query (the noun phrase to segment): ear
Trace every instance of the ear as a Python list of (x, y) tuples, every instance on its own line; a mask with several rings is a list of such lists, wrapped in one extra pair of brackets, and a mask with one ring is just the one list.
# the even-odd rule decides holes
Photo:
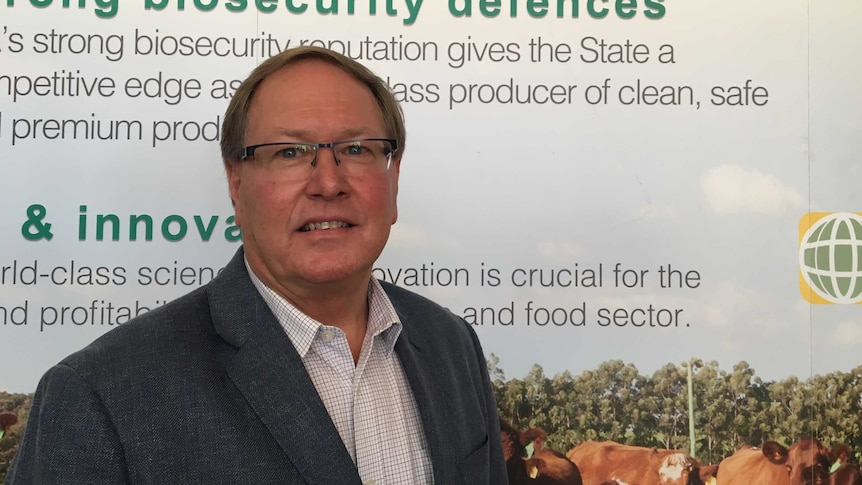
[(762, 452), (769, 462), (780, 465), (786, 463), (788, 458), (788, 449), (774, 441), (765, 441), (762, 446)]
[(240, 211), (238, 206), (240, 185), (241, 185), (241, 178), (243, 163), (239, 161), (234, 160), (226, 162), (225, 167), (229, 190), (229, 194), (235, 213), (235, 222), (238, 227), (241, 227), (241, 220)]
[(400, 173), (400, 169), (401, 157), (397, 157), (391, 161), (391, 165), (389, 170), (391, 179), (390, 182), (392, 185), (392, 193), (393, 215), (391, 224), (395, 224), (398, 217), (397, 199), (398, 191), (398, 185)]

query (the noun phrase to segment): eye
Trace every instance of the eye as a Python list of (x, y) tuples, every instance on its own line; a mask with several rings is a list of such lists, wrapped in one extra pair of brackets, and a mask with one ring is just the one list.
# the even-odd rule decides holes
[(292, 158), (296, 156), (296, 147), (288, 147), (290, 148), (285, 148), (278, 151), (277, 155), (283, 158)]
[(369, 150), (359, 142), (349, 143), (345, 148), (345, 154), (353, 156), (359, 156), (364, 154)]
[(289, 159), (294, 158), (301, 157), (309, 152), (312, 148), (307, 145), (285, 145), (277, 150), (275, 155), (279, 158), (285, 158)]

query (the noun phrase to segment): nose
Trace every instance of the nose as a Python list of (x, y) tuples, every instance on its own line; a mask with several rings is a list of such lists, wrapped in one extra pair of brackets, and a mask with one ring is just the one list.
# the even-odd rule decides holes
[(314, 165), (306, 185), (307, 196), (316, 197), (331, 198), (341, 196), (346, 194), (348, 190), (348, 184), (345, 176), (335, 159), (333, 150), (330, 148), (321, 148), (317, 151)]

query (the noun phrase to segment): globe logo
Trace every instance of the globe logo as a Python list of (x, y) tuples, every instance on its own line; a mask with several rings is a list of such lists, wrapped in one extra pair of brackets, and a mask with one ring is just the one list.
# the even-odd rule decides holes
[(799, 266), (802, 280), (800, 286), (803, 297), (811, 303), (855, 304), (862, 302), (862, 215), (848, 212), (838, 213), (809, 213), (800, 220), (800, 231)]

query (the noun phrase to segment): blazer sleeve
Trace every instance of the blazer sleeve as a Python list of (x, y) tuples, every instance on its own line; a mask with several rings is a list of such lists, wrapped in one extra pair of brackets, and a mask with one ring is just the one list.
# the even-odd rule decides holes
[(481, 377), (482, 391), (485, 397), (487, 426), (489, 433), (489, 484), (508, 484), (508, 477), (506, 465), (501, 443), (500, 426), (496, 401), (490, 379), (486, 361), (479, 341), (474, 329), (465, 322), (469, 330), (480, 366), (479, 370)]
[(72, 367), (61, 364), (49, 370), (42, 378), (36, 392), (24, 435), (5, 483), (9, 485), (38, 484), (123, 484), (129, 482), (121, 442), (104, 405), (95, 391)]

